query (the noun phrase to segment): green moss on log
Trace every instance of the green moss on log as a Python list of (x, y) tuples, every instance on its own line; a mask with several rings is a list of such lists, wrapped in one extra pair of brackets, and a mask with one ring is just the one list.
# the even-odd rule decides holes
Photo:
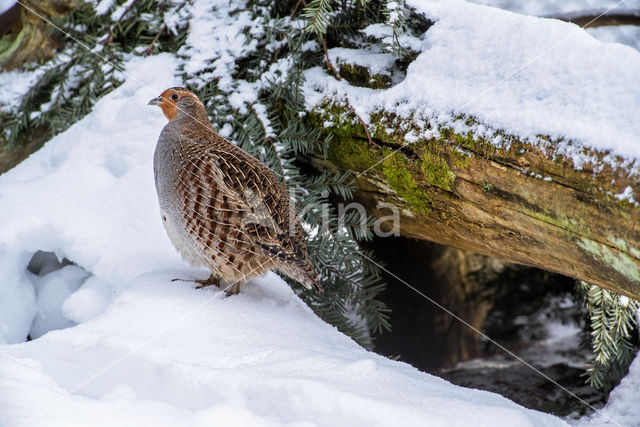
[(338, 64), (340, 76), (346, 80), (352, 85), (360, 87), (365, 87), (375, 89), (382, 89), (390, 87), (392, 83), (390, 75), (384, 74), (373, 74), (364, 66), (339, 62)]
[(331, 142), (328, 151), (328, 159), (334, 164), (346, 169), (357, 171), (364, 171), (375, 165), (382, 159), (379, 151), (373, 150), (369, 147), (368, 141), (360, 139), (350, 138), (342, 138)]
[(406, 160), (403, 155), (397, 153), (393, 153), (389, 150), (383, 150), (386, 158), (382, 163), (383, 172), (387, 182), (392, 189), (408, 204), (418, 213), (423, 214), (428, 214), (431, 210), (428, 205), (429, 195), (424, 189), (422, 189), (414, 179), (406, 164)]
[[(418, 212), (424, 211), (424, 206), (432, 206), (428, 186), (436, 187), (446, 192), (444, 198), (455, 192), (455, 181), (460, 170), (470, 167), (473, 157), (493, 160), (507, 167), (522, 168), (529, 175), (546, 177), (551, 175), (554, 181), (580, 190), (607, 209), (616, 209), (622, 216), (633, 207), (626, 201), (620, 201), (612, 196), (621, 189), (595, 187), (589, 174), (591, 169), (587, 166), (582, 170), (576, 170), (571, 162), (556, 160), (564, 157), (555, 154), (553, 148), (556, 140), (540, 137), (545, 146), (544, 155), (547, 160), (540, 159), (540, 149), (533, 142), (520, 140), (497, 129), (493, 134), (486, 130), (480, 135), (474, 135), (471, 131), (457, 130), (450, 126), (438, 126), (423, 118), (419, 119), (412, 115), (404, 117), (382, 110), (376, 110), (369, 114), (369, 130), (374, 140), (390, 152), (395, 150), (409, 162), (409, 173), (413, 175), (413, 181), (420, 184), (427, 192), (410, 191), (413, 187), (395, 182), (404, 194), (403, 198)], [(346, 100), (338, 100), (327, 98), (309, 114), (309, 120), (317, 127), (336, 136), (329, 148), (329, 160), (338, 166), (359, 172), (365, 171), (371, 177), (387, 178), (381, 166), (376, 164), (384, 158), (383, 150), (370, 146), (363, 124), (356, 116)], [(563, 216), (541, 211), (524, 202), (525, 213), (547, 223), (588, 235), (589, 231), (580, 224), (570, 224)], [(513, 194), (495, 189), (481, 188), (488, 194), (508, 200), (513, 199)], [(478, 123), (471, 117), (461, 115), (454, 119), (470, 126)], [(503, 147), (496, 146), (493, 141), (494, 136), (510, 142)], [(629, 179), (615, 176), (616, 185), (620, 186)], [(431, 135), (437, 135), (427, 140), (420, 136), (429, 130)], [(417, 196), (424, 196), (422, 203), (417, 203)], [(408, 135), (416, 140), (407, 144)]]
[(447, 191), (452, 191), (456, 176), (450, 168), (446, 160), (442, 157), (428, 151), (422, 156), (421, 169), (424, 174), (427, 181), (430, 185), (435, 186)]

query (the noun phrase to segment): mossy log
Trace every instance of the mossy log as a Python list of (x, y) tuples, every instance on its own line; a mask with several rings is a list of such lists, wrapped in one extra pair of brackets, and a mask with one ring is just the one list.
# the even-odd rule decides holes
[[(400, 211), (400, 234), (496, 257), (505, 261), (532, 266), (580, 279), (640, 300), (640, 208), (635, 201), (614, 196), (629, 187), (640, 195), (640, 181), (623, 168), (616, 169), (603, 160), (607, 154), (584, 150), (594, 161), (575, 168), (572, 159), (550, 149), (554, 143), (550, 138), (546, 147), (506, 135), (511, 141), (507, 148), (500, 148), (470, 133), (464, 135), (447, 128), (439, 128), (438, 136), (406, 144), (405, 134), (418, 126), (412, 117), (402, 119), (381, 110), (370, 115), (370, 131), (375, 144), (370, 143), (360, 121), (346, 102), (327, 101), (310, 112), (310, 122), (335, 136), (328, 150), (328, 161), (317, 158), (313, 160), (318, 167), (353, 171), (359, 200), (374, 217), (390, 217), (390, 205)], [(431, 128), (431, 124), (422, 122), (420, 129)], [(389, 221), (382, 224), (382, 229), (392, 227)]]

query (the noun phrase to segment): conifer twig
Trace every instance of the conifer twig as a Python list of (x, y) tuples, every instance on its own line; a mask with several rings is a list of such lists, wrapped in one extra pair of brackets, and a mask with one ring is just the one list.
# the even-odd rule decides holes
[(379, 148), (381, 147), (378, 144), (374, 142), (370, 132), (369, 130), (369, 126), (368, 125), (349, 103), (348, 104), (348, 108), (352, 111), (363, 127), (365, 131), (368, 141), (370, 147)]
[(167, 26), (163, 24), (158, 32), (148, 47), (143, 51), (143, 55), (147, 55), (151, 53), (155, 44)]
[(117, 20), (110, 28), (108, 37), (103, 41), (103, 45), (107, 46), (108, 45), (112, 42), (114, 35), (115, 28), (119, 25), (122, 20), (129, 12), (132, 8), (136, 2), (136, 0), (133, 0), (118, 18)]
[(322, 38), (321, 41), (326, 61), (329, 68), (335, 75), (338, 80), (342, 80), (342, 78), (337, 70), (333, 65), (331, 61), (329, 56), (326, 42), (324, 38)]
[(300, 5), (301, 4), (303, 4), (306, 8), (307, 6), (307, 4), (305, 0), (298, 0), (289, 18), (290, 21), (294, 18), (297, 12)]

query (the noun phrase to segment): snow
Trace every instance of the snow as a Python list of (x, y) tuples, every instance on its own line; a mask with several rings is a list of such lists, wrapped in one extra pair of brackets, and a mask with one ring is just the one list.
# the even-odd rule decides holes
[(70, 295), (63, 303), (61, 307), (62, 313), (64, 317), (76, 323), (80, 323), (85, 322), (95, 317), (105, 311), (111, 301), (112, 290), (110, 285), (94, 277), (88, 277), (82, 284), (79, 289)]
[(16, 0), (0, 0), (0, 14), (4, 13), (6, 11), (13, 6), (16, 2)]
[(633, 189), (629, 186), (627, 186), (622, 193), (616, 194), (613, 196), (617, 199), (621, 201), (627, 201), (627, 202), (635, 205), (636, 201), (634, 197)]
[(337, 48), (332, 48), (329, 52), (329, 56), (332, 62), (338, 64), (343, 63), (360, 65), (365, 67), (373, 74), (390, 74), (396, 59), (394, 56), (388, 53), (374, 53), (365, 51), (361, 49)]
[(625, 44), (638, 50), (640, 50), (640, 26), (624, 25), (619, 26), (612, 26), (592, 28), (588, 28), (587, 32), (597, 39), (604, 42)]
[(558, 152), (572, 157), (577, 166), (591, 159), (584, 154), (584, 148), (613, 152), (606, 160), (615, 165), (620, 155), (628, 165), (640, 158), (640, 93), (637, 83), (640, 79), (640, 52), (626, 46), (598, 41), (576, 25), (554, 20), (525, 16), (502, 10), (455, 0), (440, 2), (428, 0), (409, 0), (408, 4), (436, 23), (424, 34), (420, 54), (410, 66), (403, 81), (387, 90), (369, 90), (353, 88), (318, 68), (307, 71), (306, 98), (310, 109), (327, 96), (340, 100), (346, 96), (359, 115), (367, 120), (371, 112), (380, 108), (406, 118), (414, 113), (417, 120), (424, 119), (442, 126), (456, 126), (463, 130), (470, 128), (462, 122), (455, 122), (454, 118), (459, 112), (475, 117), (482, 125), (494, 130), (502, 129), (508, 133), (545, 146), (538, 134), (561, 139)]
[(232, 90), (234, 86), (235, 59), (255, 49), (255, 40), (250, 44), (242, 29), (253, 26), (251, 14), (248, 10), (241, 10), (230, 17), (229, 12), (238, 6), (226, 0), (207, 0), (194, 3), (191, 10), (190, 30), (184, 47), (178, 53), (189, 60), (184, 62), (184, 71), (188, 76), (200, 75), (189, 82), (198, 86), (205, 83), (212, 78), (219, 78), (218, 85), (223, 90)]
[[(362, 33), (367, 36), (377, 39), (388, 45), (393, 44), (393, 30), (390, 25), (384, 24), (371, 24), (362, 30)], [(398, 41), (401, 46), (415, 51), (420, 51), (422, 44), (420, 39), (407, 34), (401, 34)]]
[(100, 16), (103, 15), (110, 10), (114, 2), (114, 0), (100, 0), (98, 4), (95, 7), (96, 15)]
[[(60, 259), (66, 257), (108, 283), (117, 283), (123, 280), (116, 271), (131, 277), (147, 270), (137, 262), (138, 253), (148, 252), (161, 263), (166, 262), (166, 253), (173, 251), (169, 242), (157, 241), (157, 236), (149, 234), (149, 224), (157, 224), (154, 234), (164, 233), (155, 210), (135, 212), (137, 205), (155, 206), (156, 198), (153, 192), (141, 195), (131, 192), (130, 186), (153, 188), (153, 177), (147, 164), (140, 164), (139, 159), (152, 157), (154, 144), (139, 144), (164, 126), (162, 115), (158, 116), (151, 109), (139, 107), (167, 87), (180, 83), (173, 76), (176, 59), (170, 56), (158, 56), (144, 66), (157, 66), (152, 73), (161, 84), (146, 87), (136, 92), (140, 99), (134, 97), (134, 81), (118, 89), (118, 93), (128, 95), (115, 98), (110, 102), (98, 103), (89, 117), (51, 141), (33, 157), (0, 178), (0, 223), (4, 224), (0, 232), (0, 256), (5, 267), (0, 269), (0, 281), (4, 284), (0, 289), (0, 342), (22, 342), (29, 332), (35, 306), (26, 303), (28, 294), (34, 292), (34, 282), (49, 276), (40, 271), (41, 277), (25, 271), (32, 255), (39, 250), (56, 253)], [(79, 277), (73, 289), (66, 289), (69, 295), (83, 282)], [(130, 246), (131, 252), (123, 250), (124, 241)], [(138, 62), (133, 61), (131, 66), (135, 72)], [(148, 77), (143, 73), (134, 73), (144, 79)], [(122, 206), (132, 206), (131, 210), (122, 210)], [(14, 311), (13, 304), (24, 306)], [(37, 197), (33, 196), (34, 188), (38, 188)], [(119, 122), (127, 123), (126, 127), (119, 126)], [(76, 212), (76, 216), (69, 216), (68, 212)], [(182, 265), (174, 260), (173, 265)]]
[[(152, 158), (155, 142), (165, 121), (159, 111), (145, 104), (164, 89), (182, 82), (175, 81), (179, 60), (170, 54), (128, 60), (126, 83), (100, 100), (90, 113), (0, 179), (0, 342), (0, 425), (57, 426), (84, 425), (100, 426), (319, 425), (467, 425), (470, 418), (479, 426), (541, 426), (566, 425), (562, 420), (521, 407), (496, 394), (458, 387), (399, 362), (369, 352), (317, 317), (280, 278), (271, 273), (246, 285), (239, 295), (224, 298), (218, 289), (196, 289), (192, 279), (206, 277), (208, 272), (187, 267), (172, 247), (162, 227), (153, 182)], [(23, 343), (29, 332), (35, 339)]]
[(43, 335), (52, 330), (65, 328), (73, 325), (74, 321), (62, 315), (61, 306), (80, 286), (87, 278), (87, 273), (84, 269), (72, 265), (68, 265), (57, 271), (47, 274), (40, 278), (34, 278), (33, 285), (36, 291), (36, 315), (31, 326), (30, 334), (31, 338), (38, 338)]
[[(126, 2), (118, 6), (111, 15), (111, 19), (115, 22), (119, 22), (122, 18), (128, 11), (135, 0), (127, 0)], [(100, 4), (98, 6), (98, 12), (102, 12), (100, 9), (108, 8), (112, 5)]]
[(470, 2), (475, 3), (492, 6), (522, 14), (537, 16), (552, 16), (581, 13), (592, 11), (599, 11), (603, 12), (610, 9), (613, 12), (618, 12), (640, 8), (640, 0), (570, 0), (566, 1), (548, 0), (469, 0)]
[(637, 394), (640, 389), (640, 358), (636, 358), (630, 367), (628, 373), (611, 393), (608, 401), (604, 408), (588, 417), (582, 418), (573, 424), (580, 427), (592, 427), (606, 425), (609, 419), (615, 420), (619, 425), (628, 426), (636, 426), (640, 425), (638, 414), (638, 409)]
[[(526, 1), (514, 0), (468, 0), (473, 3), (488, 5), (523, 14), (543, 17), (547, 16), (573, 16), (589, 14), (596, 16), (608, 10), (612, 13), (629, 12), (640, 10), (640, 0), (576, 0), (570, 1), (542, 0), (530, 0)], [(629, 25), (620, 25), (586, 28), (587, 32), (600, 41), (621, 43), (640, 50), (640, 27)]]
[(28, 92), (28, 91), (42, 74), (42, 72), (38, 70), (30, 71), (23, 71), (15, 70), (13, 71), (0, 73), (0, 87), (3, 89), (0, 92), (0, 111), (7, 111), (19, 105), (22, 100), (22, 96)]

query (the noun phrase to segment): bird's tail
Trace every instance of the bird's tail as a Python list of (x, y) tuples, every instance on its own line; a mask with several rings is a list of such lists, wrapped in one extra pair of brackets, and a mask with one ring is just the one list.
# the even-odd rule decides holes
[(308, 289), (315, 289), (319, 293), (325, 292), (319, 280), (317, 273), (311, 263), (307, 259), (307, 262), (301, 265), (293, 265), (291, 264), (279, 267), (279, 270), (304, 286)]

